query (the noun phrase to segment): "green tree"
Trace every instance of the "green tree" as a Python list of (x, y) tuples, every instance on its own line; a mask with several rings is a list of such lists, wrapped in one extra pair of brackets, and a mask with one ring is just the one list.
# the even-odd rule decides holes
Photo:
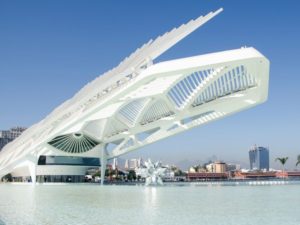
[(285, 171), (285, 170), (284, 166), (288, 159), (288, 157), (283, 157), (281, 158), (279, 157), (275, 159), (275, 161), (279, 161), (281, 163), (283, 172)]
[(11, 182), (12, 182), (12, 175), (10, 174), (5, 175), (2, 179), (2, 181)]
[(100, 171), (98, 171), (92, 175), (94, 179), (96, 176), (100, 177), (101, 175), (100, 176)]
[(134, 170), (129, 170), (127, 177), (128, 180), (133, 181), (131, 180), (136, 180), (136, 174)]
[(183, 170), (177, 169), (179, 170), (175, 171), (174, 175), (177, 176), (184, 176), (187, 174), (182, 171)]

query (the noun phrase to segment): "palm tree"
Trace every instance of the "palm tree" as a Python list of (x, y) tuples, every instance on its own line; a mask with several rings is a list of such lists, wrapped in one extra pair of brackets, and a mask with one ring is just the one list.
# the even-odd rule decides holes
[(300, 165), (300, 155), (298, 155), (297, 160), (296, 166), (298, 166), (299, 163)]
[(274, 160), (276, 161), (280, 161), (281, 165), (282, 163), (283, 173), (285, 171), (284, 166), (288, 159), (288, 157), (284, 157), (280, 158), (279, 157)]

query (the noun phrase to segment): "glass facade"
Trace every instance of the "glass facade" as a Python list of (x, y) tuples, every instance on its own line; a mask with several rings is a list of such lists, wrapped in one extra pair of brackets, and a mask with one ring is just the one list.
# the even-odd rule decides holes
[[(55, 183), (55, 182), (60, 183), (78, 183), (85, 182), (85, 176), (81, 175), (39, 175), (37, 176), (36, 177), (36, 181), (39, 183), (44, 183), (48, 182)], [(31, 182), (31, 177), (29, 176), (25, 176), (27, 177), (13, 177), (13, 182)]]
[(99, 158), (85, 157), (66, 156), (46, 156), (42, 155), (39, 157), (38, 164), (39, 165), (64, 165), (83, 166), (100, 166), (100, 162)]
[(67, 183), (78, 183), (83, 182), (85, 181), (85, 177), (81, 175), (40, 175), (36, 177), (37, 181), (37, 182), (42, 183), (49, 182), (53, 183), (57, 182), (62, 183), (60, 182)]
[(253, 148), (249, 150), (250, 169), (253, 170), (269, 170), (269, 149), (268, 149), (264, 147), (260, 147), (254, 146)]

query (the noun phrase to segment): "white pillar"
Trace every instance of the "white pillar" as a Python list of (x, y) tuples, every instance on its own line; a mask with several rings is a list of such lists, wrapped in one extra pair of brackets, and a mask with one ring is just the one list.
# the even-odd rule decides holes
[(105, 146), (101, 148), (101, 185), (103, 185), (104, 184), (105, 174), (107, 163), (107, 155), (106, 148)]
[(36, 172), (37, 166), (35, 162), (30, 161), (28, 164), (29, 172), (30, 172), (31, 180), (32, 184), (36, 184)]
[(27, 156), (28, 166), (29, 171), (31, 179), (32, 184), (36, 185), (36, 173), (38, 160), (38, 156), (34, 154)]

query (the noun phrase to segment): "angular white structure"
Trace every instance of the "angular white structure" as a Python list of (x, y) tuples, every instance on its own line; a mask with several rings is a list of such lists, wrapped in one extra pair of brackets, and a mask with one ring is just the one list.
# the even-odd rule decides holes
[[(73, 174), (80, 173), (77, 168), (85, 169), (89, 164), (75, 162), (85, 160), (101, 159), (102, 168), (105, 168), (106, 160), (116, 157), (162, 139), (210, 122), (262, 103), (268, 98), (269, 62), (263, 55), (253, 48), (243, 48), (168, 61), (153, 64), (153, 60), (223, 10), (219, 9), (170, 31), (154, 40), (148, 42), (127, 58), (115, 68), (100, 76), (80, 90), (75, 96), (61, 105), (43, 120), (29, 128), (18, 139), (4, 147), (0, 155), (0, 177), (10, 172), (14, 176), (31, 175), (33, 182), (37, 175)], [(68, 158), (73, 162), (67, 164), (58, 162)]]

